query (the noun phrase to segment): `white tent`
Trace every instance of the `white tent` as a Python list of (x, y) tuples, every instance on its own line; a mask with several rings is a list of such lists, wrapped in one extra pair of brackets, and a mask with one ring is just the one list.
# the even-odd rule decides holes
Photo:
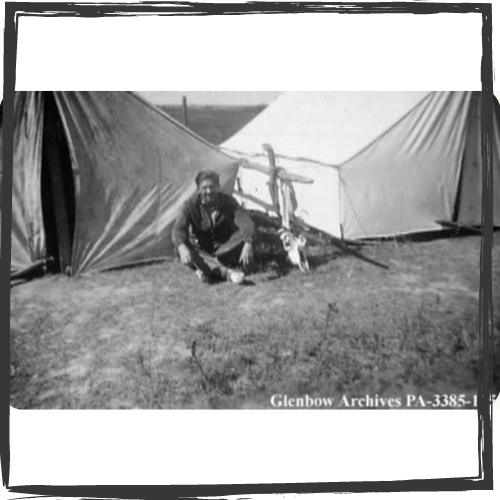
[[(310, 225), (334, 235), (350, 239), (376, 237), (443, 229), (437, 221), (445, 220), (467, 225), (479, 225), (481, 221), (482, 171), (481, 140), (481, 92), (289, 92), (283, 94), (250, 123), (221, 146), (229, 153), (267, 165), (267, 155), (261, 145), (268, 143), (274, 148), (278, 166), (313, 179), (313, 184), (294, 184), (297, 206), (295, 215)], [(240, 169), (238, 184), (242, 191), (271, 205), (267, 176), (254, 170)], [(500, 197), (500, 170), (498, 161), (500, 112), (496, 100), (493, 116), (493, 141), (494, 195)], [(497, 203), (493, 222), (500, 225), (500, 208)], [(243, 203), (252, 209), (259, 207), (242, 198)]]

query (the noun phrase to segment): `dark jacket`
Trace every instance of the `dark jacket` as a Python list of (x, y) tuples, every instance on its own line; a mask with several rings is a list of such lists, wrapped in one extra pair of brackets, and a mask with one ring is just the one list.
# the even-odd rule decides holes
[(238, 230), (242, 233), (243, 241), (252, 242), (255, 229), (252, 219), (233, 197), (222, 193), (218, 193), (218, 198), (215, 208), (215, 216), (213, 221), (208, 211), (201, 202), (198, 195), (193, 197), (184, 204), (174, 226), (172, 233), (172, 240), (176, 249), (183, 243), (189, 246), (194, 238), (201, 249), (211, 253), (220, 245), (228, 241), (231, 236)]

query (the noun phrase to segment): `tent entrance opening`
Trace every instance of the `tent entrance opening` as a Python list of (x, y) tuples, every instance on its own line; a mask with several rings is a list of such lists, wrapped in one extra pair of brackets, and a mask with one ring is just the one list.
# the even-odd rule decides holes
[(73, 175), (69, 150), (63, 127), (55, 100), (52, 93), (46, 93), (44, 103), (44, 113), (41, 180), (42, 194), (42, 209), (46, 240), (47, 256), (53, 259), (55, 271), (69, 273), (71, 266), (71, 258), (75, 221), (75, 195)]

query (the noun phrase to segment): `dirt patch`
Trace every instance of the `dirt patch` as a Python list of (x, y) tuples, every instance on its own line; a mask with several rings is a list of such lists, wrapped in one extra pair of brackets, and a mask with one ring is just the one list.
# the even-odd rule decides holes
[(469, 297), (473, 299), (479, 300), (479, 289), (475, 290), (463, 283), (457, 275), (450, 275), (446, 276), (441, 280), (429, 282), (425, 282), (425, 278), (420, 275), (401, 273), (398, 278), (400, 282), (399, 289), (403, 292), (419, 295), (423, 295), (428, 296), (437, 295), (444, 298), (454, 295), (465, 296)]

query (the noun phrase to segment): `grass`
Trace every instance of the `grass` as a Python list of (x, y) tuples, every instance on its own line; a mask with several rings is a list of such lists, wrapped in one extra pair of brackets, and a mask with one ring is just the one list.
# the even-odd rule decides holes
[[(178, 263), (171, 262), (109, 272), (86, 278), (46, 277), (12, 288), (11, 362), (13, 366), (11, 404), (18, 408), (269, 408), (272, 394), (317, 397), (389, 397), (405, 399), (406, 395), (466, 394), (469, 399), (477, 390), (479, 362), (478, 270), (480, 237), (438, 239), (424, 243), (378, 243), (363, 250), (367, 255), (390, 265), (388, 272), (329, 248), (309, 275), (262, 260), (246, 286), (202, 284)], [(500, 278), (494, 275), (494, 294), (498, 296)], [(498, 269), (499, 251), (495, 250), (494, 269)], [(494, 325), (498, 350), (499, 320)]]

